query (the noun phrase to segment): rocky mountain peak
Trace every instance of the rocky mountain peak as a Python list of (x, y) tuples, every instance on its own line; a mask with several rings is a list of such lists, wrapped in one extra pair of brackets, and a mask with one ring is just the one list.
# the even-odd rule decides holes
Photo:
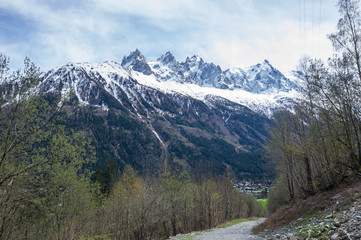
[(146, 62), (146, 59), (141, 52), (137, 49), (135, 51), (131, 52), (128, 56), (124, 56), (124, 57), (121, 64), (123, 67), (127, 67), (137, 61), (141, 61)]
[(275, 70), (273, 66), (271, 64), (266, 58), (262, 63), (259, 63), (255, 65), (251, 66), (246, 69), (246, 71), (252, 72), (269, 71), (273, 71)]
[(263, 64), (271, 65), (270, 62), (266, 59), (264, 59)]
[(284, 92), (288, 92), (292, 90), (297, 88), (296, 84), (289, 79), (284, 76), (281, 72), (273, 67), (268, 60), (264, 60), (263, 62), (253, 66), (249, 67), (246, 71), (248, 82), (248, 91), (255, 93), (267, 93), (283, 91)]
[(262, 69), (266, 70), (266, 69), (270, 71), (275, 71), (275, 69), (267, 59), (266, 59), (262, 62), (261, 67), (262, 65)]
[(159, 58), (158, 57), (157, 61), (162, 63), (163, 65), (167, 65), (176, 63), (176, 60), (174, 56), (168, 51), (166, 53)]
[(198, 63), (203, 64), (204, 62), (202, 58), (197, 55), (193, 55), (193, 56), (189, 58), (190, 57), (187, 57), (185, 63), (195, 63), (200, 62)]
[(137, 49), (136, 50), (130, 53), (128, 57), (124, 56), (124, 57), (122, 61), (121, 66), (125, 68), (129, 68), (135, 71), (140, 72), (146, 75), (151, 75), (152, 73), (152, 71), (148, 64), (146, 59), (141, 52)]

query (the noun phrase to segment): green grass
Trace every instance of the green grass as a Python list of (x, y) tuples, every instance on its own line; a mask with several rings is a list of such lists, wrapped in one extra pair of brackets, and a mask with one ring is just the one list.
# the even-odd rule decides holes
[(267, 209), (268, 199), (269, 198), (266, 198), (262, 199), (257, 199), (257, 201), (261, 204), (264, 209)]

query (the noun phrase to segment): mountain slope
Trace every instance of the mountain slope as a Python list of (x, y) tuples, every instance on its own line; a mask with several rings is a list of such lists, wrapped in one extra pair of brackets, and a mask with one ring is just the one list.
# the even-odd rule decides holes
[(205, 63), (201, 58), (194, 56), (181, 63), (177, 62), (172, 54), (168, 52), (156, 61), (149, 61), (137, 50), (123, 59), (121, 64), (111, 61), (100, 64), (81, 63), (75, 64), (71, 63), (52, 70), (43, 75), (38, 91), (40, 94), (56, 96), (63, 95), (71, 97), (80, 104), (76, 106), (70, 106), (66, 117), (68, 127), (79, 130), (85, 130), (94, 143), (101, 167), (109, 158), (119, 164), (119, 168), (129, 163), (142, 173), (161, 171), (166, 168), (178, 168), (189, 169), (195, 173), (202, 171), (212, 174), (220, 174), (225, 171), (233, 171), (238, 177), (259, 177), (270, 172), (264, 156), (264, 145), (267, 139), (267, 129), (271, 123), (269, 117), (274, 110), (280, 107), (288, 108), (297, 93), (297, 85), (275, 69), (266, 61), (247, 70), (235, 69), (223, 71), (213, 63)]

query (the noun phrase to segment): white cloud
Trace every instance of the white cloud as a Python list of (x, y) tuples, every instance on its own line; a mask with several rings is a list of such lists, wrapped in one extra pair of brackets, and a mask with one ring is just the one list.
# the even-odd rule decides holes
[[(300, 46), (300, 34), (298, 10), (297, 2), (284, 4), (280, 1), (258, 0), (231, 0), (227, 1), (209, 0), (154, 0), (150, 1), (144, 0), (110, 0), (104, 1), (98, 0), (57, 2), (49, 0), (0, 0), (0, 10), (4, 10), (17, 13), (32, 21), (36, 26), (31, 38), (28, 43), (0, 43), (2, 49), (10, 49), (11, 53), (17, 56), (25, 53), (45, 68), (73, 61), (79, 62), (84, 61), (97, 62), (111, 59), (120, 61), (122, 56), (138, 47), (149, 58), (155, 58), (169, 50), (182, 60), (187, 56), (197, 54), (224, 67), (242, 67), (258, 63), (264, 59), (268, 59), (278, 68), (293, 68), (302, 54), (302, 49), (306, 49), (309, 54), (312, 48), (314, 52), (320, 52), (321, 57), (331, 52), (329, 41), (323, 36), (332, 31), (337, 21), (323, 22), (319, 36), (317, 24), (310, 25), (311, 20), (308, 15), (305, 38)], [(331, 1), (326, 4), (324, 9), (328, 9)], [(331, 19), (328, 13), (324, 13), (327, 19)], [(11, 46), (20, 46), (18, 50)]]
[(299, 32), (298, 22), (292, 21), (284, 21), (277, 23), (273, 23), (277, 27), (272, 27), (266, 23), (264, 28), (257, 28), (257, 30), (244, 37), (235, 34), (228, 36), (215, 35), (209, 38), (209, 46), (201, 54), (206, 58), (218, 63), (224, 68), (237, 67), (246, 67), (260, 62), (267, 58), (276, 68), (285, 71), (295, 69), (300, 59), (304, 54), (314, 58), (320, 58), (325, 61), (332, 55), (332, 46), (326, 35), (335, 31), (334, 25), (326, 23), (321, 25), (321, 30), (315, 29), (312, 32), (312, 27), (308, 26), (305, 32)]

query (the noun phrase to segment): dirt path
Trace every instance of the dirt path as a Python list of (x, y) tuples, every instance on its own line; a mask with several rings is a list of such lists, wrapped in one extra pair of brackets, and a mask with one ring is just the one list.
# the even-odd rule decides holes
[[(173, 238), (170, 238), (175, 240), (178, 239), (183, 239), (206, 240), (258, 240), (262, 240), (263, 238), (251, 234), (251, 231), (252, 227), (264, 221), (264, 219), (259, 219), (261, 220), (257, 220), (240, 223), (229, 227), (223, 228), (214, 229), (213, 231), (209, 232), (200, 232), (188, 234), (181, 236)], [(189, 238), (184, 237), (189, 235)]]

